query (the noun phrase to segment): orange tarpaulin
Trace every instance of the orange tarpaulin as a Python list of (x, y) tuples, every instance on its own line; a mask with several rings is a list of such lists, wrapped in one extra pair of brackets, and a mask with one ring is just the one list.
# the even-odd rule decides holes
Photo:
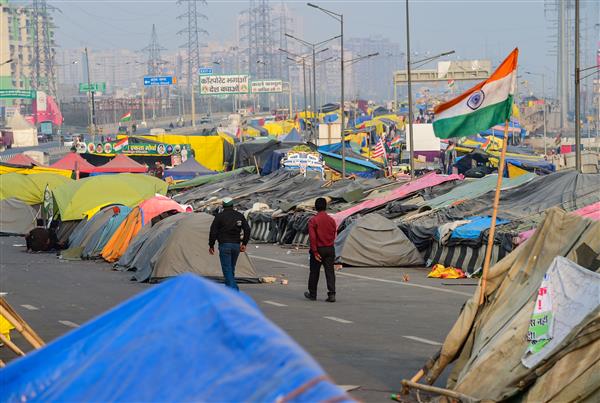
[(167, 211), (174, 211), (181, 212), (192, 209), (181, 205), (173, 200), (165, 196), (158, 195), (140, 203), (139, 206), (135, 207), (117, 229), (102, 250), (101, 255), (107, 262), (116, 262), (124, 254), (133, 238), (139, 233), (143, 226), (147, 225), (153, 218)]

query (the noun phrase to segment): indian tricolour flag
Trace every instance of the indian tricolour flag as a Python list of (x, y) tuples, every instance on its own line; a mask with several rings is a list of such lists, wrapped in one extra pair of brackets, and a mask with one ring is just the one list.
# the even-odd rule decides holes
[(132, 115), (130, 111), (120, 117), (119, 121), (122, 122), (126, 122), (131, 121)]
[(435, 135), (440, 138), (448, 138), (469, 136), (488, 129), (498, 124), (504, 123), (511, 115), (514, 93), (516, 85), (518, 49), (515, 49), (488, 79), (480, 83), (459, 96), (447, 102), (438, 105), (435, 110), (435, 118), (433, 124)]
[(113, 148), (115, 151), (119, 151), (123, 149), (123, 147), (127, 146), (128, 144), (128, 139), (126, 136), (125, 138), (118, 141), (114, 144)]

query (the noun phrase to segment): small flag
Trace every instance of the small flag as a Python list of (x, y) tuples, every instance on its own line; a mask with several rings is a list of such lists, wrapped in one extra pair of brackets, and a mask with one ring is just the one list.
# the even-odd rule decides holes
[(130, 111), (120, 117), (119, 121), (122, 122), (127, 122), (131, 121), (132, 117), (132, 115)]
[(448, 88), (453, 88), (455, 85), (455, 80), (448, 80)]
[(128, 146), (128, 139), (127, 137), (125, 138), (120, 140), (116, 142), (114, 146), (113, 145), (113, 150), (118, 151), (122, 150), (125, 146)]
[(495, 125), (503, 123), (511, 116), (513, 100), (516, 84), (518, 52), (516, 47), (488, 79), (480, 83), (454, 99), (438, 105), (435, 109), (435, 118), (433, 125), (435, 136), (442, 138), (465, 137), (486, 130)]
[(486, 152), (488, 151), (492, 144), (492, 142), (491, 140), (493, 136), (488, 136), (486, 140), (482, 145), (481, 148)]
[(385, 147), (382, 139), (380, 137), (380, 139), (376, 146), (371, 154), (371, 156), (372, 158), (385, 157), (386, 152), (385, 151)]
[(393, 147), (400, 146), (401, 144), (401, 138), (398, 134), (391, 142), (391, 146)]

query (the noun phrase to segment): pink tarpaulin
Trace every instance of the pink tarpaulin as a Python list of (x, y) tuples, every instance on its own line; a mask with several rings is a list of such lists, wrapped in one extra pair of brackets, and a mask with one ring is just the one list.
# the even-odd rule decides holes
[(335, 221), (338, 226), (342, 223), (344, 219), (362, 210), (378, 207), (390, 202), (404, 197), (414, 192), (446, 182), (454, 180), (462, 180), (464, 175), (451, 174), (453, 175), (442, 175), (431, 173), (416, 180), (405, 184), (385, 195), (376, 199), (367, 200), (350, 208), (332, 215)]
[[(598, 202), (593, 204), (586, 206), (571, 213), (596, 221), (600, 221), (600, 202)], [(533, 235), (536, 229), (535, 228), (530, 230), (520, 233), (517, 238), (517, 245), (521, 244), (528, 239)]]
[(153, 218), (166, 211), (191, 212), (192, 208), (186, 205), (182, 205), (173, 200), (168, 197), (161, 195), (157, 195), (140, 203), (138, 207), (142, 210), (143, 226), (150, 222)]

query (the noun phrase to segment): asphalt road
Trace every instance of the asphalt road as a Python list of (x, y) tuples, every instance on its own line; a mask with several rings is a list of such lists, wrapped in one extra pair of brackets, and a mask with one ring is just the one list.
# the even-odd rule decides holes
[[(288, 279), (289, 284), (242, 284), (240, 288), (255, 300), (267, 317), (286, 331), (317, 360), (338, 384), (360, 386), (350, 394), (363, 401), (389, 401), (389, 394), (399, 390), (400, 380), (412, 376), (438, 348), (459, 313), (461, 307), (475, 289), (473, 280), (454, 280), (453, 285), (446, 285), (450, 280), (427, 279), (425, 269), (379, 268), (345, 268), (337, 274), (337, 303), (325, 303), (326, 293), (324, 275), (320, 283), (320, 294), (317, 301), (308, 301), (303, 296), (308, 275), (306, 250), (286, 249), (271, 245), (250, 245), (249, 252), (260, 276), (271, 275)], [(50, 341), (152, 285), (130, 282), (130, 274), (112, 271), (108, 263), (91, 261), (73, 262), (61, 261), (52, 254), (26, 254), (22, 238), (0, 238), (0, 289), (12, 305), (46, 341)], [(15, 357), (5, 348), (0, 350), (0, 358), (6, 361)], [(14, 338), (21, 347), (27, 346), (16, 332)], [(445, 375), (437, 383), (444, 385)]]

